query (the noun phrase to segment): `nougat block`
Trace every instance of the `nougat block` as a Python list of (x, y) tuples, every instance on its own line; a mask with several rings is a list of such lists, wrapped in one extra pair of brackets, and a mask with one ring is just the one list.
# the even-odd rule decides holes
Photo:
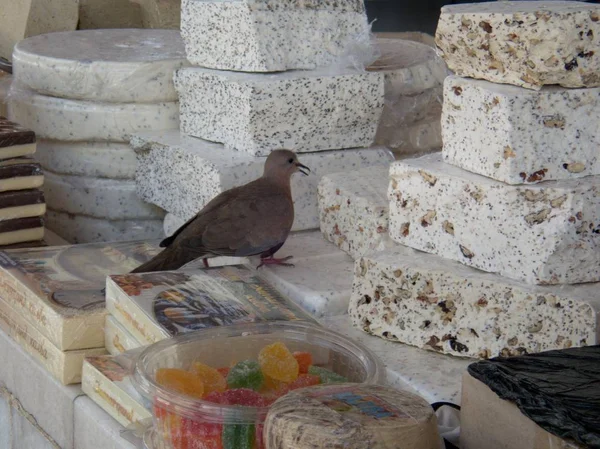
[(476, 268), (534, 284), (550, 284), (592, 282), (600, 282), (600, 182), (597, 176), (564, 181), (550, 181), (539, 184), (513, 186), (471, 173), (443, 162), (440, 154), (433, 154), (421, 158), (393, 162), (390, 168), (390, 183), (388, 194), (390, 201), (390, 237), (399, 243), (463, 263)]
[(544, 85), (556, 84), (571, 88), (600, 86), (600, 4), (566, 1), (540, 1), (501, 2), (490, 2), (443, 6), (436, 33), (436, 43), (449, 67), (457, 75), (537, 89)]
[(510, 184), (524, 184), (550, 180), (570, 179), (600, 174), (600, 136), (597, 118), (600, 114), (600, 88), (570, 89), (557, 86), (548, 86), (536, 91), (514, 86), (497, 84), (486, 81), (451, 76), (445, 79), (442, 123), (444, 161), (473, 172)]

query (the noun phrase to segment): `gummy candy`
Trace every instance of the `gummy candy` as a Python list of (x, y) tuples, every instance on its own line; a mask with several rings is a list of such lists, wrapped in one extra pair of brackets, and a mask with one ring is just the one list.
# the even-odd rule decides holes
[(240, 405), (254, 407), (264, 407), (267, 403), (263, 396), (253, 390), (245, 388), (239, 388), (223, 391), (225, 392), (213, 392), (205, 396), (205, 401), (226, 405)]
[(202, 381), (204, 385), (204, 390), (205, 394), (215, 391), (225, 391), (227, 387), (227, 383), (225, 379), (221, 373), (215, 369), (207, 365), (203, 364), (199, 362), (195, 362), (192, 366), (191, 371), (192, 373), (197, 375)]
[(254, 424), (228, 424), (223, 426), (222, 443), (223, 441), (223, 449), (254, 449), (256, 437), (255, 434), (256, 429)]
[(321, 383), (321, 379), (319, 376), (311, 374), (300, 374), (298, 378), (293, 382), (289, 386), (289, 390), (293, 390), (307, 387), (317, 385)]
[(230, 370), (227, 376), (227, 384), (229, 388), (249, 388), (253, 390), (259, 390), (264, 382), (264, 376), (260, 366), (256, 361), (247, 360), (238, 363), (232, 368)]
[(308, 373), (319, 377), (322, 384), (326, 384), (337, 383), (343, 383), (348, 381), (346, 378), (325, 368), (319, 367), (313, 365), (309, 368)]
[(201, 399), (204, 393), (204, 385), (201, 379), (197, 376), (187, 371), (173, 368), (162, 368), (156, 371), (156, 382), (163, 387), (173, 390), (178, 393), (184, 394), (199, 399)]
[(223, 449), (222, 436), (224, 426), (220, 424), (201, 422), (188, 418), (182, 418), (182, 431), (183, 437), (181, 441), (181, 446), (173, 446), (178, 449)]
[(217, 368), (217, 370), (222, 376), (226, 378), (228, 375), (230, 371), (230, 368), (228, 367), (220, 367), (222, 368)]
[(293, 355), (297, 361), (299, 366), (299, 373), (304, 374), (308, 373), (308, 369), (313, 363), (312, 359), (312, 355), (308, 352), (294, 352)]
[(266, 377), (261, 392), (268, 401), (269, 405), (280, 397), (286, 394), (290, 391), (290, 386), (291, 384), (284, 382), (279, 381)]
[(265, 376), (269, 377), (275, 380), (286, 382), (293, 382), (298, 377), (299, 371), (299, 364), (287, 347), (282, 343), (278, 342), (264, 347), (260, 352), (258, 358), (260, 366)]

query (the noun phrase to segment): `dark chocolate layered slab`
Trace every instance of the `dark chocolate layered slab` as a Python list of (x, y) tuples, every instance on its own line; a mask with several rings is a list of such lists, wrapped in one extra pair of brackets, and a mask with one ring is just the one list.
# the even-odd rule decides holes
[(34, 189), (27, 189), (29, 190), (13, 191), (0, 193), (0, 209), (23, 206), (35, 204), (42, 204), (46, 202), (42, 191)]
[(39, 217), (30, 217), (28, 218), (23, 218), (1, 221), (0, 222), (0, 234), (10, 232), (18, 231), (28, 229), (40, 228), (44, 226), (44, 222), (43, 218)]
[(43, 176), (43, 171), (41, 165), (32, 161), (33, 162), (20, 162), (9, 164), (0, 164), (0, 179), (7, 179), (19, 177), (32, 176)]
[(36, 137), (34, 132), (16, 123), (9, 120), (4, 117), (0, 117), (0, 148), (21, 145), (31, 144), (36, 142)]

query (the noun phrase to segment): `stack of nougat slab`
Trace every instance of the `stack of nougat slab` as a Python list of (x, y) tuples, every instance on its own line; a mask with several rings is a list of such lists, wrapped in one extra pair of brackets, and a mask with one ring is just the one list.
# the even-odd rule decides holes
[(17, 43), (13, 57), (14, 78), (9, 97), (10, 117), (36, 131), (39, 140), (36, 157), (46, 171), (45, 193), (48, 204), (48, 227), (72, 243), (82, 243), (159, 237), (162, 230), (163, 211), (139, 198), (135, 188), (135, 155), (128, 145), (130, 135), (141, 130), (161, 130), (177, 128), (179, 124), (177, 96), (172, 80), (172, 71), (187, 64), (179, 32), (175, 30), (112, 29), (65, 32), (32, 37)]
[(600, 30), (598, 5), (558, 1), (545, 3), (510, 2), (449, 6), (443, 8), (436, 36), (443, 57), (456, 75), (445, 79), (442, 121), (443, 152), (392, 163), (390, 170), (369, 169), (342, 176), (325, 176), (319, 187), (321, 229), (325, 237), (353, 256), (357, 262), (349, 311), (355, 325), (372, 334), (441, 352), (462, 356), (487, 358), (598, 344), (600, 333), (597, 317), (600, 306), (600, 181), (598, 117), (600, 113)]

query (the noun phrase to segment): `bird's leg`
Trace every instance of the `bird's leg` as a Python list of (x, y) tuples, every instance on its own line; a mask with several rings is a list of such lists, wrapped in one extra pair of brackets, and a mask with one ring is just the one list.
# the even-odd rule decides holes
[(261, 257), (261, 262), (256, 269), (258, 269), (265, 265), (279, 265), (283, 266), (294, 267), (294, 264), (286, 263), (286, 261), (292, 259), (294, 256), (289, 256), (282, 258), (274, 258), (273, 255), (267, 254), (263, 254)]
[(207, 258), (203, 258), (202, 260), (205, 268), (209, 268), (208, 260)]

